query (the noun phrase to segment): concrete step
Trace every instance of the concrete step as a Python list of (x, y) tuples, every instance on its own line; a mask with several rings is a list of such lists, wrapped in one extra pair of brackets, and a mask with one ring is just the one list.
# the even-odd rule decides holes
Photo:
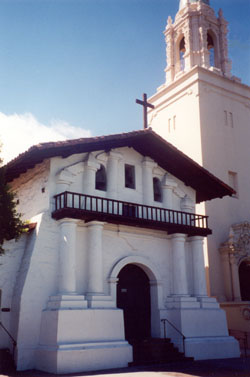
[(9, 349), (0, 349), (0, 373), (7, 373), (14, 372), (15, 370), (15, 366), (13, 358), (11, 353)]
[(151, 338), (153, 339), (147, 339), (139, 341), (134, 340), (130, 342), (133, 347), (133, 363), (130, 365), (155, 364), (172, 362), (188, 360), (193, 360), (193, 358), (186, 358), (183, 353), (179, 352), (179, 350), (172, 344), (170, 339)]

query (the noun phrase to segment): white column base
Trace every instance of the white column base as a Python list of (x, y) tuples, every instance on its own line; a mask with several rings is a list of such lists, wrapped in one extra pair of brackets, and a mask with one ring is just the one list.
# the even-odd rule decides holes
[(37, 358), (36, 368), (43, 371), (59, 374), (83, 372), (86, 371), (92, 371), (105, 369), (120, 368), (127, 367), (128, 363), (132, 361), (132, 347), (125, 341), (113, 341), (109, 342), (101, 342), (58, 345), (58, 347), (48, 348), (40, 347), (36, 352), (36, 360)]
[(180, 296), (174, 295), (169, 297), (168, 297), (165, 303), (165, 305), (167, 309), (198, 309), (200, 308), (200, 304), (195, 297), (187, 296)]
[(47, 304), (47, 309), (82, 309), (87, 308), (87, 302), (84, 295), (76, 295), (60, 294), (62, 295), (51, 296)]
[(86, 300), (88, 301), (88, 307), (91, 308), (100, 308), (98, 309), (105, 308), (116, 308), (116, 304), (114, 300), (113, 300), (111, 296), (107, 296), (103, 294), (98, 295), (96, 294), (89, 294), (89, 292), (86, 296)]
[(190, 356), (194, 357), (195, 360), (222, 359), (229, 358), (236, 358), (240, 357), (240, 353), (239, 344), (235, 338), (230, 336), (224, 337), (208, 337), (186, 338), (185, 341), (185, 356), (189, 357)]
[(93, 370), (98, 370), (107, 368), (126, 367), (132, 360), (132, 348), (125, 339), (124, 332), (124, 328), (123, 311), (119, 309), (97, 309), (62, 308), (58, 309), (48, 309), (43, 311), (42, 316), (39, 346), (36, 350), (36, 355), (35, 368), (52, 373), (72, 373)]
[[(232, 337), (228, 335), (228, 331), (226, 318), (224, 310), (220, 309), (218, 304), (215, 299), (207, 297), (202, 297), (198, 298), (192, 297), (187, 301), (176, 301), (176, 297), (173, 301), (166, 304), (166, 310), (161, 310), (161, 319), (165, 318), (181, 332), (185, 337), (185, 356), (190, 356), (197, 360), (207, 359), (232, 358), (236, 358), (240, 356), (239, 343)], [(183, 337), (167, 321), (165, 324), (166, 337), (170, 339), (180, 351), (183, 352)], [(191, 302), (191, 299), (196, 300)]]
[(201, 308), (206, 309), (219, 309), (220, 307), (220, 306), (216, 299), (211, 297), (205, 296), (199, 296), (201, 297), (197, 297), (197, 299), (200, 303)]

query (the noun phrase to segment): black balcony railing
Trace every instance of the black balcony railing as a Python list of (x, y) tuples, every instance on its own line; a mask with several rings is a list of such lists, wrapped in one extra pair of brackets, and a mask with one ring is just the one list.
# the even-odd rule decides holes
[(189, 235), (199, 235), (206, 236), (212, 232), (208, 227), (208, 217), (201, 215), (157, 207), (111, 199), (88, 195), (70, 192), (66, 191), (55, 196), (55, 205), (52, 217), (58, 220), (67, 217), (81, 219), (88, 221), (97, 220), (104, 221), (112, 223), (136, 226), (164, 230), (170, 233), (174, 233), (178, 232), (185, 233)]

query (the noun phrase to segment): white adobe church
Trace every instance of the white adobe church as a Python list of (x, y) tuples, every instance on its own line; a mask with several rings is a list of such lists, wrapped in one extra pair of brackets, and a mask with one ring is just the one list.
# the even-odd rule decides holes
[[(17, 242), (9, 241), (4, 244), (5, 254), (0, 256), (1, 322), (16, 342), (15, 359), (18, 370), (37, 369), (55, 373), (65, 373), (127, 366), (133, 359), (132, 345), (134, 340), (168, 337), (181, 352), (196, 359), (239, 357), (239, 344), (228, 332), (226, 316), (215, 297), (208, 296), (203, 247), (204, 239), (208, 239), (209, 266), (211, 293), (221, 300), (235, 301), (228, 288), (236, 278), (236, 271), (228, 267), (223, 256), (244, 255), (235, 246), (233, 239), (241, 234), (241, 224), (231, 228), (229, 244), (225, 243), (219, 253), (219, 246), (227, 240), (231, 224), (248, 220), (246, 199), (249, 180), (240, 192), (234, 183), (240, 184), (236, 161), (230, 157), (230, 144), (236, 128), (242, 133), (249, 115), (250, 88), (242, 84), (230, 75), (230, 64), (227, 58), (226, 24), (221, 12), (217, 20), (208, 1), (182, 1), (174, 23), (169, 18), (166, 32), (168, 65), (166, 71), (166, 82), (149, 101), (156, 107), (149, 111), (151, 128), (122, 134), (42, 144), (33, 147), (7, 165), (7, 178), (18, 197), (18, 210), (30, 224), (30, 231)], [(0, 329), (0, 348), (11, 347), (11, 340), (4, 330)], [(209, 214), (209, 227), (206, 214), (196, 214), (195, 203), (204, 203)], [(225, 290), (220, 267), (220, 255), (224, 263)], [(219, 159), (217, 146), (225, 150)], [(246, 108), (244, 117), (241, 123), (239, 113)], [(239, 261), (247, 261), (249, 256), (245, 255)], [(243, 154), (244, 143), (238, 151)], [(228, 143), (220, 143), (224, 137)], [(205, 138), (210, 145), (205, 146)]]

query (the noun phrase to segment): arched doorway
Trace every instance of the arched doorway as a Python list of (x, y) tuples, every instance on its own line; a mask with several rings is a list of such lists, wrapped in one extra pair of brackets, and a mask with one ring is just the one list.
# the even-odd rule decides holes
[(133, 264), (129, 264), (123, 267), (118, 276), (117, 295), (117, 307), (124, 310), (125, 336), (126, 340), (131, 342), (135, 340), (140, 340), (148, 338), (151, 336), (151, 331), (150, 288), (149, 279), (145, 272), (139, 267)]
[(241, 297), (242, 301), (250, 301), (250, 260), (246, 260), (242, 262), (239, 267), (239, 277), (240, 283)]

